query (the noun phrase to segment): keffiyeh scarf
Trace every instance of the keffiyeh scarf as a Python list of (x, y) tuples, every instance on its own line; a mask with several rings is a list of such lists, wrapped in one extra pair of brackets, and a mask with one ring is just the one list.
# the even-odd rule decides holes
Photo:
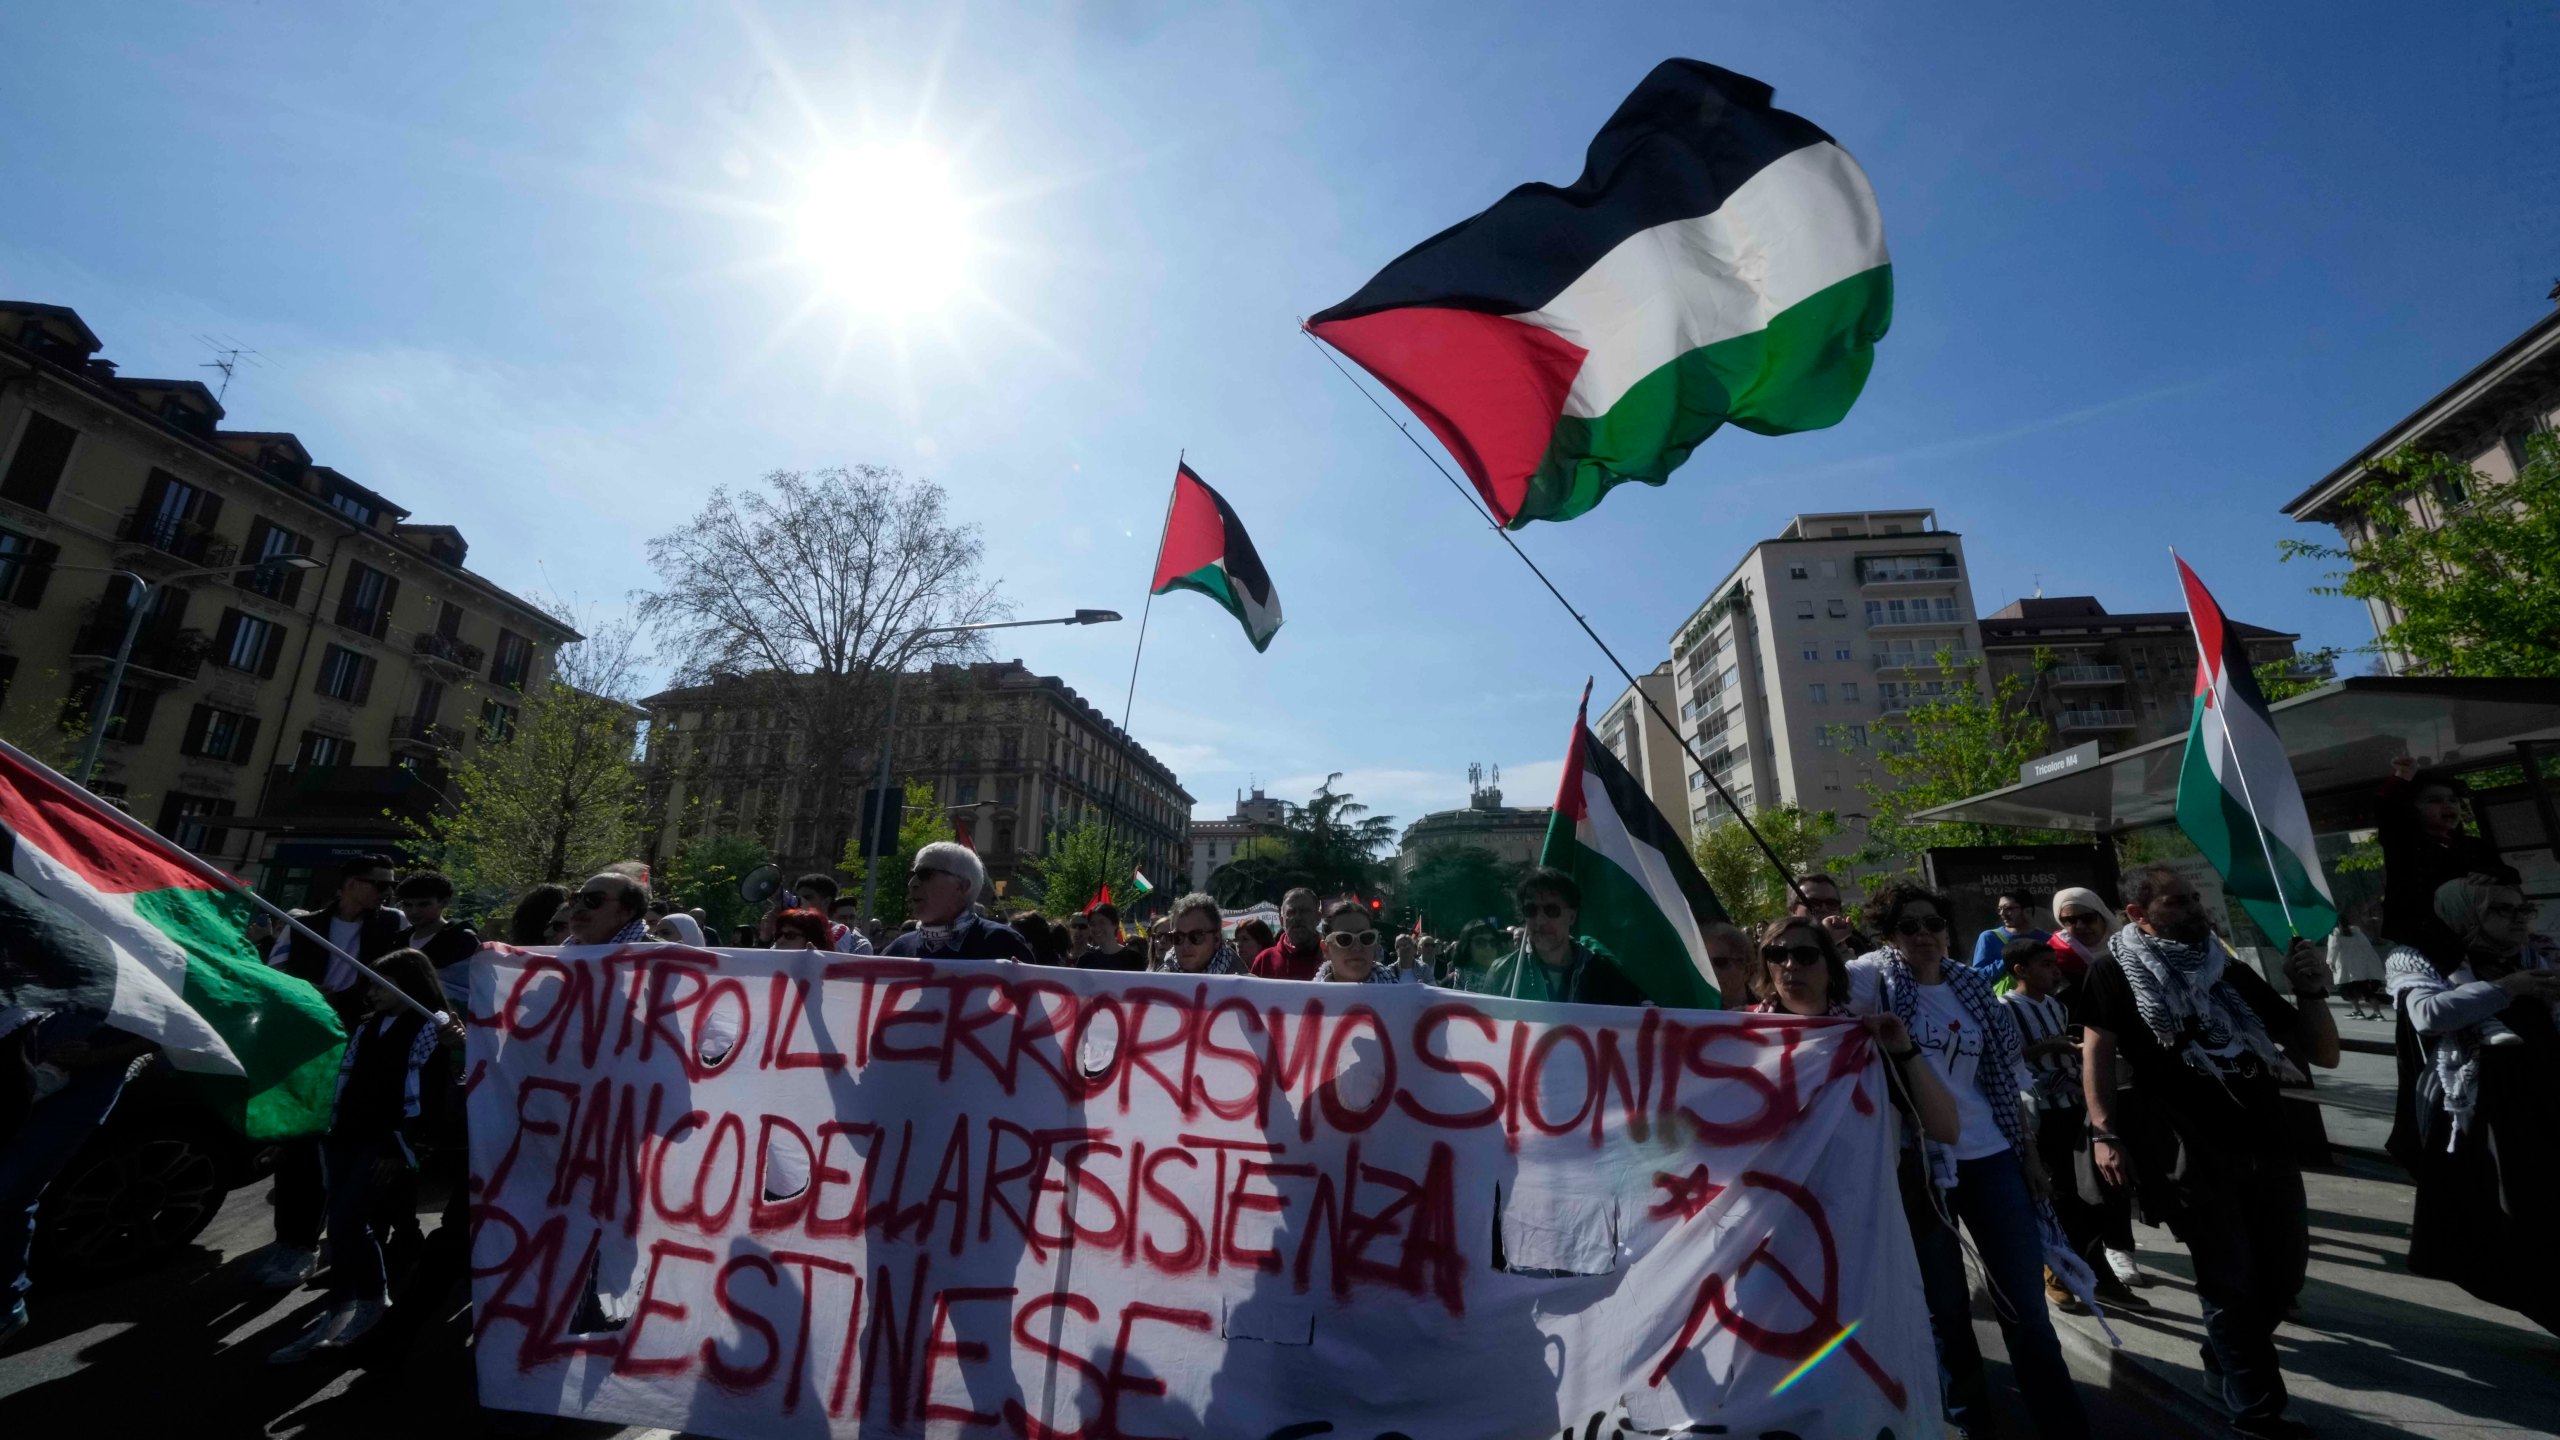
[[(1396, 966), (1381, 961), (1373, 963), (1369, 975), (1359, 983), (1373, 985), (1391, 985), (1405, 983), (1405, 973)], [(1335, 981), (1332, 961), (1328, 959), (1320, 965), (1313, 978), (1315, 983), (1349, 983)]]
[(1222, 975), (1236, 975), (1246, 973), (1247, 967), (1230, 941), (1222, 939), (1208, 962), (1198, 971), (1184, 971), (1170, 952), (1158, 959), (1151, 968), (1158, 973)]
[[(1987, 978), (1952, 960), (1941, 967), (1942, 981), (1984, 1035), (1984, 1050), (1975, 1068), (1974, 1083), (1985, 1099), (2005, 1139), (2022, 1161), (2036, 1153), (2017, 1095), (2022, 1041), (2006, 1006), (1997, 999)], [(1914, 1036), (1920, 1035), (1917, 980), (1897, 946), (1888, 945), (1876, 952), (1886, 1004)], [(1941, 1190), (1956, 1184), (1957, 1162), (1952, 1152), (1923, 1137), (1921, 1141), (1932, 1181)]]
[[(2469, 1128), (2477, 1104), (2479, 1088), (2479, 1038), (2476, 1025), (2436, 1036), (2419, 1035), (2432, 1063), (2434, 1080), (2450, 1121), (2446, 1147), (2449, 1152)], [(2406, 1015), (2409, 999), (2449, 992), (2472, 979), (2467, 967), (2457, 970), (2454, 977), (2444, 976), (2422, 952), (2405, 946), (2395, 949), (2386, 961), (2386, 986), (2396, 1008)]]
[(2176, 1053), (2197, 1070), (2221, 1082), (2243, 1052), (2256, 1057), (2282, 1081), (2299, 1084), (2305, 1077), (2275, 1046), (2253, 1008), (2225, 976), (2231, 953), (2211, 935), (2203, 946), (2192, 946), (2127, 925), (2110, 937), (2110, 949), (2126, 979), (2140, 1017), (2162, 1047)]

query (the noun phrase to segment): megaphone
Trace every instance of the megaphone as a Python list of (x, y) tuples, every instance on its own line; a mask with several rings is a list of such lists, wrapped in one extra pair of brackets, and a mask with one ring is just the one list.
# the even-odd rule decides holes
[(782, 874), (777, 866), (766, 864), (755, 868), (740, 880), (738, 890), (742, 900), (749, 904), (762, 904), (774, 896), (782, 885)]

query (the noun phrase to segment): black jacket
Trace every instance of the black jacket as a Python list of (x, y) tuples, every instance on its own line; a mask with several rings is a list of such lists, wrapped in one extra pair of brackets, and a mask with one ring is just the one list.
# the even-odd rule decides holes
[[(354, 958), (368, 964), (383, 955), (407, 946), (408, 925), (404, 916), (387, 906), (378, 906), (363, 918)], [(289, 930), (288, 954), (279, 969), (324, 991), (330, 956), (328, 949), (297, 930)], [(291, 913), (316, 933), (326, 936), (335, 913), (335, 906)]]

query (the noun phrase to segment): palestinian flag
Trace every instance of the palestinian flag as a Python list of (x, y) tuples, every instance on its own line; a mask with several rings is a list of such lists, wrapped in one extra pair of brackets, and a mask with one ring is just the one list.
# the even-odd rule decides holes
[(1587, 727), (1587, 687), (1539, 863), (1571, 873), (1582, 891), (1578, 931), (1607, 951), (1627, 978), (1663, 1007), (1719, 1009), (1719, 998), (1701, 929), (1728, 916), (1691, 857), (1686, 841), (1652, 803), (1635, 778)]
[(1282, 622), (1281, 608), (1269, 578), (1246, 531), (1229, 504), (1186, 464), (1179, 465), (1150, 594), (1163, 594), (1174, 589), (1190, 589), (1209, 596), (1237, 618), (1257, 652), (1265, 650)]
[(2181, 558), (2178, 568), (2199, 657), (2191, 724), (2180, 772), (2176, 811), (2180, 827), (2212, 864), (2229, 892), (2269, 938), (2322, 940), (2336, 924), (2337, 909), (2317, 856), (2313, 832), (2290, 762), (2256, 682), (2243, 644), (2201, 581)]
[(1771, 106), (1774, 91), (1760, 82), (1698, 61), (1669, 60), (1656, 67), (1602, 128), (1574, 185), (1528, 184), (1396, 259), (1351, 298), (1311, 318), (1306, 328), (1374, 374), (1435, 432), (1504, 525), (1578, 517), (1626, 479), (1658, 485), (1723, 423), (1774, 435), (1836, 424), (1858, 397), (1891, 317), (1892, 277), (1876, 201), (1860, 166), (1817, 125)]
[(244, 937), (252, 904), (231, 879), (94, 799), (65, 778), (12, 747), (0, 743), (0, 871), (16, 884), (0, 891), (0, 932), (11, 950), (55, 948), (65, 923), (84, 935), (78, 945), (63, 943), (40, 961), (50, 989), (70, 988), (58, 1003), (103, 1013), (108, 1024), (160, 1046), (174, 1066), (197, 1077), (211, 1103), (253, 1141), (289, 1138), (325, 1128), (333, 1100), (343, 1031), (316, 989), (269, 967)]
[(1154, 891), (1155, 887), (1141, 872), (1133, 867), (1131, 886), (1134, 899), (1141, 899)]

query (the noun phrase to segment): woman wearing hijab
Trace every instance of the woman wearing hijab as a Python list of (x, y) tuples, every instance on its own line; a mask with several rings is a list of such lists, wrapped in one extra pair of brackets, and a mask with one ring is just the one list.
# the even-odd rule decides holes
[(700, 923), (689, 914), (678, 911), (671, 911), (658, 918), (652, 927), (652, 937), (660, 941), (701, 948), (707, 945)]
[(1223, 937), (1223, 917), (1215, 900), (1207, 893), (1193, 892), (1176, 899), (1164, 931), (1171, 941), (1170, 948), (1154, 962), (1153, 969), (1165, 973), (1234, 975), (1246, 973), (1247, 965), (1239, 956), (1235, 946)]
[(2560, 1027), (2554, 1027), (2553, 1002), (2560, 1002), (2560, 971), (2528, 942), (2532, 909), (2511, 872), (2475, 874), (2445, 883), (2436, 891), (2432, 916), (2442, 929), (2432, 951), (2402, 945), (2386, 961), (2389, 990), (2398, 1013), (2399, 1096), (2389, 1149), (2413, 1174), (2417, 1188), (2408, 1260), (2411, 1273), (2453, 1281), (2481, 1300), (2517, 1311), (2560, 1334), (2560, 1237), (2547, 1217), (2552, 1196), (2560, 1193), (2560, 1125), (2553, 1120), (2552, 1098), (2560, 1093)]

